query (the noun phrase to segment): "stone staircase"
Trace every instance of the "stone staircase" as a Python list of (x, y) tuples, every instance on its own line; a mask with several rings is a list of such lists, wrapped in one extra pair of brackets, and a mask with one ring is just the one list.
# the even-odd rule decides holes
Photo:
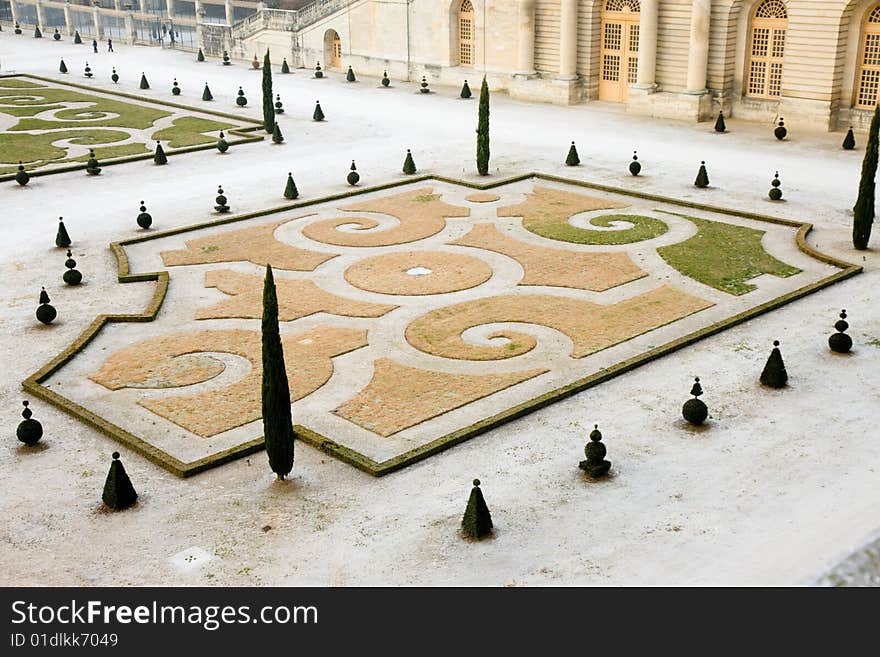
[(295, 32), (362, 0), (315, 0), (298, 10), (280, 10), (263, 8), (232, 25), (232, 34), (235, 39), (243, 40), (263, 30), (291, 31)]

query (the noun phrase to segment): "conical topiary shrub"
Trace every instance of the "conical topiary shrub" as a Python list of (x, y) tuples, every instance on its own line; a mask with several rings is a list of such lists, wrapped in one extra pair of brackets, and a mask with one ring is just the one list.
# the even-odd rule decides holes
[(72, 257), (72, 253), (68, 248), (67, 255), (67, 259), (65, 263), (66, 270), (63, 275), (63, 281), (66, 285), (73, 286), (79, 285), (82, 281), (82, 274), (76, 268), (76, 262)]
[(59, 217), (59, 222), (56, 234), (55, 243), (56, 247), (61, 248), (68, 248), (72, 243), (63, 221), (63, 217)]
[(283, 74), (289, 74), (290, 72), (290, 68), (286, 60), (286, 58), (283, 58), (283, 60), (280, 71)]
[(430, 93), (429, 83), (427, 81), (425, 76), (423, 76), (420, 84), (420, 88), (419, 91), (424, 94), (426, 94)]
[(141, 90), (145, 90), (150, 89), (150, 86), (144, 73), (142, 71), (142, 76), (140, 82), (139, 87)]
[(202, 100), (205, 101), (211, 101), (213, 100), (213, 96), (211, 92), (207, 83), (206, 81), (202, 96)]
[(46, 325), (50, 324), (57, 316), (57, 311), (50, 303), (50, 299), (46, 290), (42, 287), (39, 299), (39, 305), (35, 313), (37, 320)]
[(197, 62), (203, 62), (205, 61), (205, 57), (201, 47), (198, 48), (197, 58)]
[(289, 171), (283, 195), (287, 199), (292, 200), (298, 198), (299, 194), (295, 183), (291, 173)]
[(842, 148), (846, 150), (853, 150), (856, 145), (853, 128), (854, 127), (850, 126), (846, 134), (842, 144)]
[(590, 442), (587, 443), (584, 448), (586, 459), (579, 463), (579, 468), (585, 472), (592, 478), (599, 478), (607, 474), (611, 466), (611, 462), (605, 459), (606, 453), (606, 448), (602, 442), (602, 434), (598, 429), (598, 425), (594, 425), (594, 430), (589, 434)]
[(478, 174), (484, 176), (489, 174), (490, 153), (490, 95), (486, 77), (484, 76), (482, 82), (479, 100), (478, 110), (477, 139), (476, 158)]
[(723, 133), (726, 132), (726, 125), (724, 116), (723, 111), (719, 111), (719, 113), (714, 126), (714, 130), (719, 133)]
[(257, 57), (256, 52), (251, 63), (253, 69), (258, 70), (260, 69), (260, 63)]
[(30, 176), (25, 169), (21, 161), (19, 161), (17, 171), (15, 175), (15, 179), (17, 183), (21, 186), (27, 185), (30, 179)]
[(181, 90), (176, 79), (177, 78), (175, 78), (172, 85), (171, 92), (174, 96), (178, 96), (181, 94)]
[(35, 29), (34, 34), (34, 38), (42, 38), (42, 33), (39, 26), (36, 26)]
[(223, 131), (220, 131), (219, 137), (218, 141), (216, 145), (217, 148), (220, 153), (224, 153), (228, 150), (230, 145), (226, 139)]
[(281, 144), (284, 140), (279, 124), (275, 122), (272, 134), (272, 142), (276, 144)]
[(243, 107), (247, 105), (247, 99), (243, 91), (242, 87), (239, 87), (237, 94), (236, 103), (239, 107)]
[(784, 140), (788, 134), (788, 130), (785, 126), (783, 118), (780, 117), (777, 125), (774, 131), (774, 136), (779, 140)]
[(768, 387), (777, 388), (782, 388), (786, 386), (788, 377), (779, 347), (779, 340), (773, 341), (773, 348), (760, 377), (760, 383)]
[(29, 402), (26, 400), (22, 402), (24, 409), (21, 414), (23, 419), (19, 424), (16, 431), (16, 435), (19, 441), (29, 446), (33, 446), (39, 441), (43, 434), (43, 429), (40, 422), (32, 418), (32, 412), (29, 408)]
[(880, 156), (880, 104), (877, 104), (870, 126), (861, 171), (857, 199), (853, 209), (853, 245), (856, 250), (867, 250), (875, 214), (876, 175)]
[(709, 186), (709, 180), (707, 170), (705, 165), (705, 161), (702, 161), (695, 180), (694, 185), (699, 188), (704, 188)]
[(267, 49), (264, 56), (261, 87), (262, 97), (263, 126), (266, 131), (274, 136), (275, 128), (275, 112), (273, 104), (272, 79), (272, 74), (269, 50)]
[(462, 520), (461, 528), (464, 536), (473, 539), (480, 539), (488, 535), (492, 532), (493, 526), (491, 515), (480, 488), (480, 483), (479, 479), (473, 479), (473, 487)]
[(61, 59), (60, 62), (59, 68), (59, 72), (63, 74), (67, 74), (68, 73), (68, 69), (63, 59)]
[(577, 166), (580, 164), (580, 160), (576, 145), (574, 141), (572, 141), (565, 162), (566, 166)]
[(383, 71), (383, 76), (381, 80), (381, 84), (383, 88), (387, 88), (390, 87), (390, 83), (391, 83), (390, 79), (388, 76), (387, 71)]
[(690, 393), (694, 397), (685, 402), (682, 408), (682, 414), (685, 420), (689, 423), (696, 426), (703, 424), (708, 416), (708, 409), (705, 403), (699, 398), (703, 393), (699, 377), (695, 377), (693, 386)]
[(320, 122), (325, 120), (325, 115), (322, 109), (319, 101), (316, 101), (315, 109), (313, 115), (313, 121)]
[(630, 174), (634, 176), (638, 176), (641, 172), (642, 166), (638, 159), (637, 151), (633, 151), (632, 161), (630, 162), (628, 167)]
[(350, 66), (349, 66), (347, 71), (346, 78), (347, 82), (356, 82), (356, 77), (352, 67)]
[(75, 43), (73, 44), (82, 44), (82, 40), (78, 30), (75, 30), (74, 38), (73, 42)]
[(324, 77), (324, 74), (321, 68), (320, 62), (316, 62), (316, 64), (314, 72), (314, 76), (316, 79), (320, 79)]
[(84, 76), (90, 79), (93, 75), (93, 74), (89, 65), (87, 61), (85, 64), (84, 71)]
[(230, 65), (231, 63), (230, 58), (227, 51), (224, 50), (222, 56), (222, 64), (226, 66)]
[(280, 94), (276, 94), (276, 100), (274, 104), (274, 111), (276, 115), (284, 113), (283, 104), (280, 98)]
[(139, 208), (140, 212), (137, 216), (136, 221), (138, 225), (141, 229), (148, 230), (151, 226), (153, 221), (152, 217), (148, 212), (143, 200), (141, 200)]
[(217, 195), (215, 201), (216, 205), (214, 207), (215, 211), (221, 213), (225, 213), (230, 211), (230, 208), (227, 204), (228, 200), (224, 193), (222, 187), (218, 186)]
[(350, 171), (347, 176), (347, 181), (349, 185), (353, 186), (357, 185), (360, 179), (360, 176), (356, 169), (356, 165), (353, 159), (350, 169)]
[(130, 507), (135, 504), (138, 496), (120, 460), (120, 455), (117, 451), (112, 453), (112, 462), (104, 486), (102, 494), (102, 500), (106, 507), (115, 510), (122, 510)]
[(460, 94), (460, 98), (464, 99), (468, 99), (472, 98), (472, 92), (470, 88), (467, 80), (465, 80), (462, 87)]
[(113, 66), (111, 76), (111, 80), (114, 84), (118, 83), (119, 79), (119, 76), (116, 70)]
[(89, 175), (98, 175), (101, 173), (101, 169), (98, 160), (97, 160), (93, 149), (90, 149), (89, 156), (87, 161), (86, 170)]
[(153, 160), (156, 165), (163, 165), (167, 164), (168, 160), (161, 143), (157, 139), (155, 152)]
[(829, 336), (828, 343), (831, 350), (836, 353), (847, 353), (851, 350), (853, 343), (851, 337), (844, 332), (849, 328), (847, 320), (847, 314), (845, 309), (840, 312), (839, 318), (834, 327), (837, 332)]
[(407, 175), (412, 175), (416, 173), (417, 169), (413, 158), (410, 149), (407, 149), (405, 160), (403, 166), (403, 173)]
[(771, 182), (771, 188), (768, 193), (769, 198), (774, 201), (778, 201), (782, 199), (783, 194), (781, 188), (780, 189), (781, 182), (779, 179), (779, 175), (778, 171), (776, 171), (773, 179)]

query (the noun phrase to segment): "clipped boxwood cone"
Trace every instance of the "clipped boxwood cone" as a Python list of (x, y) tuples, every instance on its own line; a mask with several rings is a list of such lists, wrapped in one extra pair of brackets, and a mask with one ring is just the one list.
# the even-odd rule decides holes
[(596, 479), (606, 475), (611, 468), (611, 461), (605, 460), (606, 452), (606, 448), (602, 442), (602, 434), (598, 429), (598, 425), (594, 425), (594, 430), (589, 434), (590, 442), (587, 443), (584, 448), (586, 459), (579, 463), (579, 468), (585, 472), (592, 478)]
[(685, 402), (682, 408), (682, 415), (687, 422), (693, 425), (698, 426), (704, 423), (708, 416), (708, 409), (705, 403), (699, 398), (703, 393), (699, 377), (695, 377), (693, 386), (690, 393), (694, 397)]
[(202, 96), (202, 100), (205, 101), (211, 101), (213, 100), (213, 96), (210, 90), (207, 81), (206, 83), (203, 92)]
[(845, 309), (840, 312), (839, 318), (834, 327), (837, 332), (829, 336), (828, 343), (831, 350), (836, 353), (847, 353), (851, 350), (853, 343), (851, 337), (844, 332), (850, 327), (846, 319), (848, 317)]
[(30, 179), (30, 175), (26, 171), (21, 161), (19, 161), (17, 171), (15, 175), (15, 179), (17, 183), (21, 186), (27, 185)]
[(847, 132), (844, 140), (842, 144), (842, 148), (846, 150), (853, 150), (856, 145), (853, 128), (850, 126)]
[(638, 176), (642, 170), (642, 166), (638, 159), (637, 151), (633, 151), (633, 155), (632, 160), (629, 164), (629, 172), (634, 176)]
[(460, 98), (465, 99), (470, 99), (472, 96), (472, 92), (470, 88), (467, 80), (465, 80), (462, 87), (460, 94)]
[(299, 194), (295, 183), (291, 173), (289, 171), (283, 195), (287, 199), (292, 200), (298, 198)]
[(473, 479), (473, 487), (462, 520), (461, 526), (462, 532), (466, 537), (474, 539), (480, 539), (488, 535), (492, 532), (493, 526), (491, 515), (480, 488), (480, 483), (479, 479)]
[(286, 58), (283, 58), (283, 62), (282, 63), (280, 72), (283, 74), (289, 74), (290, 72), (290, 68), (286, 60)]
[(349, 66), (347, 71), (346, 78), (347, 82), (356, 82), (356, 77), (352, 67), (350, 66)]
[(171, 92), (174, 96), (179, 96), (181, 92), (181, 90), (176, 79), (176, 77), (173, 81)]
[(226, 153), (230, 146), (228, 142), (225, 138), (224, 132), (221, 129), (218, 141), (216, 145), (217, 148), (220, 153)]
[(59, 222), (55, 240), (56, 247), (61, 248), (68, 248), (72, 243), (63, 221), (63, 217), (59, 217)]
[(152, 224), (153, 220), (151, 216), (147, 211), (144, 201), (141, 201), (139, 209), (140, 211), (136, 219), (136, 221), (139, 227), (145, 230), (150, 228)]
[(167, 164), (168, 160), (161, 143), (157, 139), (155, 152), (153, 160), (156, 165), (163, 165)]
[(61, 59), (60, 62), (59, 68), (59, 72), (63, 74), (67, 74), (68, 73), (68, 69), (63, 59)]
[(230, 208), (227, 204), (228, 200), (224, 193), (222, 187), (218, 186), (217, 195), (215, 201), (216, 205), (214, 207), (215, 211), (221, 213), (225, 213), (230, 211)]
[(787, 384), (788, 376), (781, 354), (779, 347), (780, 342), (776, 339), (773, 343), (773, 348), (760, 377), (760, 382), (765, 386), (775, 388), (784, 388)]
[(42, 287), (39, 299), (39, 305), (36, 311), (36, 318), (42, 323), (46, 325), (50, 324), (57, 316), (57, 311), (50, 303), (50, 299), (44, 287)]
[(139, 87), (141, 90), (145, 90), (150, 89), (150, 86), (145, 75), (146, 74), (142, 72), (142, 76), (140, 82)]
[(276, 144), (281, 144), (284, 140), (279, 124), (275, 122), (272, 135), (272, 142)]
[(42, 33), (39, 26), (36, 26), (35, 29), (34, 34), (34, 38), (42, 38)]
[(203, 62), (205, 61), (205, 57), (201, 47), (199, 47), (197, 57), (197, 62)]
[(705, 164), (705, 161), (702, 161), (695, 180), (694, 185), (699, 188), (704, 188), (709, 186), (709, 179), (707, 171)]
[(78, 30), (75, 30), (74, 39), (74, 44), (82, 44), (82, 40)]
[(325, 121), (325, 115), (322, 109), (319, 101), (316, 101), (315, 109), (313, 115), (313, 120), (318, 122)]
[(578, 166), (580, 163), (580, 159), (577, 151), (576, 146), (574, 141), (572, 141), (565, 162), (566, 166)]
[(719, 113), (714, 126), (714, 130), (719, 133), (723, 133), (726, 132), (726, 125), (724, 116), (723, 111), (719, 111)]
[(32, 412), (29, 408), (29, 402), (26, 400), (22, 402), (24, 409), (21, 414), (23, 419), (19, 424), (16, 431), (16, 435), (19, 441), (29, 446), (33, 446), (39, 441), (43, 434), (43, 429), (40, 422), (32, 418)]
[(777, 127), (774, 129), (774, 133), (775, 137), (779, 140), (784, 140), (786, 137), (788, 132), (786, 127), (785, 127), (783, 118), (780, 117)]
[(410, 150), (408, 148), (403, 166), (403, 173), (407, 175), (414, 175), (417, 171), (415, 163)]
[(72, 253), (68, 248), (67, 255), (67, 259), (65, 263), (66, 270), (63, 275), (63, 281), (66, 285), (73, 286), (79, 285), (82, 281), (82, 274), (76, 268), (76, 262), (72, 257)]
[(779, 175), (778, 171), (776, 171), (773, 179), (771, 182), (771, 188), (768, 193), (769, 198), (774, 201), (778, 201), (782, 199), (783, 194), (781, 188), (780, 189), (781, 182), (779, 179)]
[(360, 176), (356, 169), (355, 161), (353, 159), (350, 169), (350, 171), (347, 176), (347, 181), (349, 185), (353, 186), (357, 185), (360, 179)]
[(122, 463), (118, 452), (113, 452), (112, 461), (104, 486), (102, 494), (102, 501), (109, 508), (115, 510), (122, 510), (131, 507), (136, 501), (138, 496)]

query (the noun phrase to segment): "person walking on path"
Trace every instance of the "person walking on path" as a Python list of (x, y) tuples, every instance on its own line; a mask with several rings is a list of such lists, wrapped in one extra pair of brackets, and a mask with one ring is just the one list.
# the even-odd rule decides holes
[(114, 52), (113, 47), (112, 39), (108, 37), (107, 42), (108, 52)]
[(96, 55), (98, 52), (98, 44), (96, 40), (94, 39), (93, 38), (92, 44), (93, 50)]

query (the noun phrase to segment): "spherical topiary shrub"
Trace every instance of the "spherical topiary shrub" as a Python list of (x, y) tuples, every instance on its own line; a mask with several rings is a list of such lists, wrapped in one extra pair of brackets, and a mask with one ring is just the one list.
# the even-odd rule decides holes
[(54, 31), (53, 35), (53, 39), (56, 41), (60, 41), (61, 39), (61, 35), (57, 28), (55, 28)]
[(88, 175), (98, 175), (102, 172), (98, 161), (96, 157), (93, 149), (90, 149), (89, 157), (87, 161), (86, 170)]
[(682, 415), (687, 422), (693, 425), (698, 426), (704, 423), (708, 416), (708, 409), (705, 403), (699, 398), (703, 393), (699, 377), (695, 377), (693, 386), (690, 393), (694, 397), (685, 402), (682, 408)]
[(68, 248), (72, 243), (63, 221), (63, 217), (59, 217), (59, 222), (56, 234), (55, 243), (56, 247), (61, 248)]
[(480, 488), (480, 483), (479, 479), (473, 479), (473, 487), (462, 520), (461, 528), (464, 536), (473, 539), (480, 539), (488, 535), (492, 532), (493, 526), (491, 515)]
[(642, 169), (642, 165), (638, 160), (637, 151), (634, 150), (632, 160), (628, 166), (630, 174), (634, 176), (638, 176)]
[(390, 79), (387, 74), (387, 71), (383, 71), (383, 76), (381, 82), (382, 87), (387, 88), (390, 86)]
[(42, 288), (39, 300), (39, 305), (36, 311), (36, 318), (42, 323), (46, 325), (50, 324), (57, 316), (57, 311), (50, 303), (50, 299), (44, 287)]
[(94, 77), (93, 76), (93, 74), (89, 65), (87, 61), (85, 64), (84, 71), (84, 76), (88, 78)]
[(21, 186), (27, 185), (30, 179), (30, 175), (26, 171), (21, 161), (19, 161), (17, 171), (15, 175), (15, 179), (17, 183)]
[(16, 21), (14, 25), (14, 34), (18, 35), (22, 34), (22, 30), (21, 30), (19, 22)]
[(284, 114), (283, 104), (280, 98), (280, 94), (276, 94), (276, 100), (274, 104), (274, 108), (275, 114)]
[(147, 211), (144, 201), (140, 201), (140, 212), (137, 216), (136, 221), (139, 227), (145, 230), (150, 228), (152, 224), (153, 220), (151, 216)]
[(773, 388), (782, 388), (787, 385), (788, 375), (782, 358), (778, 340), (773, 342), (773, 348), (760, 377), (760, 382), (765, 386)]
[(214, 207), (215, 211), (222, 213), (230, 212), (230, 208), (227, 204), (228, 200), (224, 194), (222, 187), (218, 186), (217, 195), (215, 201), (216, 205)]
[(714, 130), (719, 133), (723, 133), (726, 132), (726, 125), (724, 116), (723, 111), (719, 111), (719, 113), (714, 126)]
[(63, 273), (63, 280), (66, 285), (73, 286), (79, 285), (82, 281), (82, 274), (76, 268), (76, 262), (72, 257), (72, 253), (69, 249), (67, 252), (67, 259), (64, 266), (68, 269)]
[(829, 336), (828, 343), (831, 350), (836, 353), (847, 353), (851, 350), (853, 343), (851, 337), (844, 332), (850, 327), (846, 319), (848, 317), (845, 309), (840, 312), (840, 319), (836, 322), (834, 327), (837, 332)]
[(242, 87), (239, 87), (237, 94), (236, 103), (239, 107), (243, 107), (247, 105), (247, 99), (243, 91)]
[(39, 441), (43, 434), (43, 429), (41, 423), (32, 418), (32, 412), (29, 408), (29, 402), (25, 400), (22, 403), (24, 407), (22, 414), (23, 419), (19, 424), (17, 428), (16, 435), (19, 441), (29, 446), (33, 446)]
[(218, 141), (216, 145), (217, 148), (220, 153), (224, 153), (228, 150), (230, 146), (226, 139), (223, 131), (221, 129)]
[(856, 145), (853, 128), (850, 126), (847, 132), (841, 147), (846, 150), (853, 150)]
[(353, 186), (357, 185), (360, 179), (360, 176), (356, 169), (356, 165), (353, 159), (350, 169), (350, 171), (347, 176), (347, 181), (349, 185)]
[(576, 146), (575, 142), (572, 140), (565, 162), (566, 166), (577, 166), (581, 163), (579, 156)]
[(774, 178), (771, 182), (771, 188), (768, 193), (769, 198), (774, 201), (778, 201), (782, 199), (783, 194), (781, 188), (780, 189), (781, 181), (779, 180), (779, 176), (778, 171), (774, 174)]
[(592, 478), (599, 478), (607, 474), (611, 466), (611, 462), (605, 459), (606, 453), (606, 449), (602, 441), (602, 434), (598, 429), (598, 425), (594, 425), (594, 430), (589, 434), (590, 442), (587, 443), (584, 448), (586, 459), (579, 463), (579, 468)]
[(178, 96), (181, 94), (181, 90), (177, 81), (176, 78), (173, 81), (171, 92), (174, 96)]
[(316, 62), (316, 64), (314, 72), (314, 76), (316, 79), (320, 79), (324, 77), (324, 74), (321, 68), (320, 62)]
[(423, 76), (420, 84), (420, 88), (419, 90), (420, 92), (425, 94), (430, 93), (429, 83), (427, 81), (425, 76)]
[(774, 133), (775, 137), (779, 140), (784, 140), (788, 134), (788, 130), (785, 126), (783, 118), (780, 117), (777, 127), (774, 129)]
[(115, 68), (113, 66), (111, 76), (111, 80), (114, 84), (118, 83), (119, 79), (119, 76)]
[(230, 59), (228, 52), (224, 50), (223, 52), (222, 59), (222, 64), (227, 66), (231, 64)]
[(709, 186), (709, 179), (707, 171), (705, 164), (705, 161), (702, 161), (695, 180), (694, 185), (699, 188), (704, 188)]

